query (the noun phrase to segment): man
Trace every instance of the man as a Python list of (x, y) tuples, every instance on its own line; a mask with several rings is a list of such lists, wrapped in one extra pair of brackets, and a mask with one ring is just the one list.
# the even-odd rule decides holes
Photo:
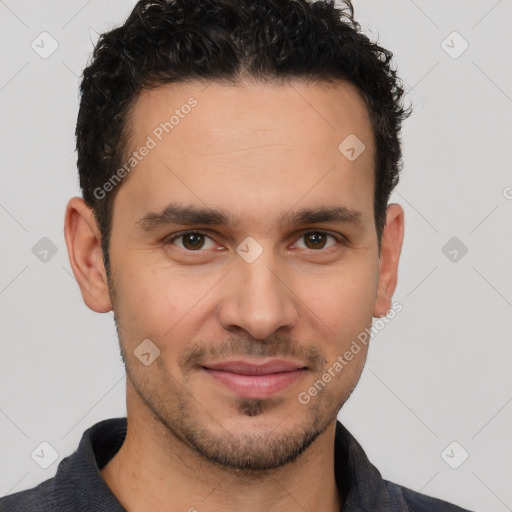
[(392, 302), (404, 229), (403, 208), (388, 202), (400, 170), (400, 126), (408, 112), (402, 106), (403, 88), (390, 64), (391, 54), (361, 35), (350, 5), (342, 11), (327, 3), (298, 0), (174, 0), (142, 0), (123, 26), (102, 35), (82, 79), (81, 102), (76, 132), (82, 198), (71, 198), (66, 209), (65, 234), (71, 265), (87, 306), (100, 314), (113, 309), (127, 375), (127, 418), (105, 420), (86, 430), (77, 451), (60, 463), (56, 476), (37, 487), (0, 499), (1, 511), (281, 511), (459, 511), (463, 509), (383, 480), (352, 435), (337, 420), (337, 414), (355, 387), (365, 364), (372, 318), (394, 314), (400, 305)]

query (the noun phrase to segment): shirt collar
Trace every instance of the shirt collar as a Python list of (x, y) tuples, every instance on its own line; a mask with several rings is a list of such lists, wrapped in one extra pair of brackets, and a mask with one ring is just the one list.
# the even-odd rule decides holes
[(374, 512), (408, 512), (409, 510), (398, 487), (391, 484), (382, 478), (381, 474), (378, 470), (369, 460), (360, 444), (341, 423), (337, 420), (335, 439), (335, 474), (337, 485), (342, 495), (343, 505), (341, 512), (366, 512), (370, 510)]
[[(75, 452), (60, 463), (52, 485), (54, 497), (58, 497), (64, 509), (75, 510), (107, 510), (111, 512), (126, 512), (107, 485), (101, 475), (100, 470), (118, 451), (125, 439), (127, 426), (127, 417), (107, 419), (95, 424), (84, 432), (78, 448)], [(371, 464), (361, 446), (345, 427), (337, 420), (335, 436), (335, 476), (337, 485), (342, 495), (343, 505), (341, 512), (361, 512), (371, 510), (375, 512), (407, 512), (408, 508), (401, 495), (383, 479), (377, 468)], [(68, 488), (69, 493), (61, 491)]]

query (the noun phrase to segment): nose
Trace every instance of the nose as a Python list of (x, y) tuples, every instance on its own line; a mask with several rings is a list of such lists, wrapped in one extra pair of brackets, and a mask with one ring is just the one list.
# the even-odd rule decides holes
[(272, 258), (265, 257), (263, 253), (254, 263), (247, 263), (241, 259), (235, 263), (235, 267), (229, 273), (223, 287), (224, 294), (219, 314), (221, 324), (224, 329), (231, 332), (238, 332), (242, 330), (255, 339), (263, 340), (280, 330), (285, 331), (294, 327), (298, 320), (298, 297), (294, 294), (291, 285), (287, 283), (283, 272), (279, 272)]

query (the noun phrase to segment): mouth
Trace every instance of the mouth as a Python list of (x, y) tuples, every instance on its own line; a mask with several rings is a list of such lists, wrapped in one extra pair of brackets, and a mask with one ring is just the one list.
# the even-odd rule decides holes
[(257, 359), (240, 359), (209, 364), (202, 366), (202, 370), (217, 382), (226, 387), (242, 398), (268, 398), (282, 391), (304, 376), (308, 370), (306, 366), (300, 363), (284, 360), (274, 359), (261, 361)]

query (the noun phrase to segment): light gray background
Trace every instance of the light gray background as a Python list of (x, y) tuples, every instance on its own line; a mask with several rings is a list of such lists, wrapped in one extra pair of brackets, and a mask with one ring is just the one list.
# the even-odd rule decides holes
[[(403, 311), (375, 338), (359, 386), (340, 413), (340, 420), (351, 430), (385, 478), (475, 510), (512, 511), (512, 351), (510, 342), (512, 297), (510, 265), (512, 254), (510, 226), (512, 199), (511, 150), (512, 93), (511, 60), (512, 6), (510, 1), (355, 1), (356, 15), (363, 27), (394, 53), (416, 111), (403, 128), (405, 168), (393, 200), (402, 204), (406, 212), (406, 234), (396, 299), (403, 304)], [(124, 21), (134, 1), (28, 1), (0, 0), (0, 115), (1, 145), (0, 220), (2, 237), (0, 275), (1, 346), (0, 365), (0, 496), (31, 487), (54, 475), (58, 462), (74, 451), (84, 430), (101, 419), (125, 415), (124, 375), (112, 316), (95, 314), (84, 305), (69, 265), (63, 235), (63, 214), (68, 198), (79, 193), (73, 135), (78, 107), (78, 80), (99, 34)], [(39, 468), (30, 455), (45, 440), (58, 452), (58, 459), (47, 469)], [(43, 59), (30, 46), (46, 30), (60, 45), (50, 57)], [(48, 237), (59, 251), (44, 264), (31, 249), (43, 237)], [(469, 250), (454, 263), (441, 250), (455, 235)], [(457, 31), (470, 47), (455, 60), (443, 48), (457, 54), (464, 43), (453, 31)], [(459, 460), (463, 449), (470, 457), (456, 470), (446, 463)], [(460, 444), (446, 459), (441, 453), (453, 440)]]

